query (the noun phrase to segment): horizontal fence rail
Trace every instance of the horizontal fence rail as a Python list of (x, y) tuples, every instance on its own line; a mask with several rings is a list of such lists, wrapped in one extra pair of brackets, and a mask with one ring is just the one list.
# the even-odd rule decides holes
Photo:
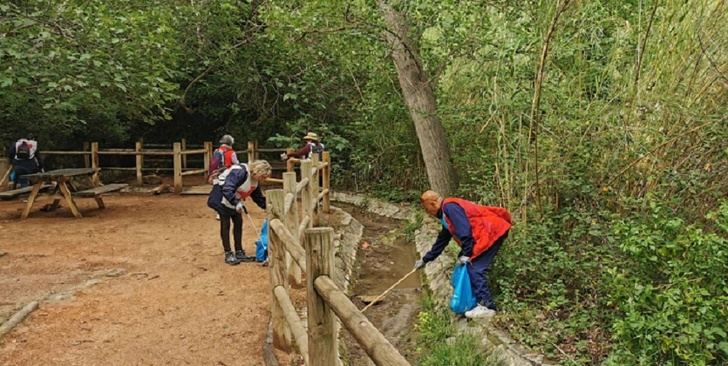
[[(386, 338), (357, 308), (331, 278), (334, 271), (334, 233), (331, 227), (312, 227), (319, 222), (319, 215), (330, 211), (329, 203), (331, 168), (329, 152), (323, 152), (320, 161), (317, 154), (310, 159), (289, 159), (288, 171), (283, 174), (283, 189), (271, 189), (266, 192), (270, 213), (270, 240), (269, 249), (271, 286), (273, 298), (271, 306), (271, 319), (273, 334), (273, 343), (276, 348), (286, 351), (296, 350), (303, 357), (305, 365), (316, 366), (333, 366), (339, 364), (336, 316), (340, 319), (345, 328), (351, 333), (376, 365), (390, 365), (399, 366), (410, 365), (407, 361)], [(304, 272), (305, 276), (307, 322), (303, 322), (290, 299), (289, 288), (303, 285), (301, 278)], [(295, 165), (300, 166), (300, 180), (294, 170)], [(248, 144), (254, 150), (255, 144)]]

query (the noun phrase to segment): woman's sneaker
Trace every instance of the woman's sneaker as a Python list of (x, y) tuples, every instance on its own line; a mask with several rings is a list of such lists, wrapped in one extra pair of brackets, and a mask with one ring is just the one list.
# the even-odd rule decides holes
[(244, 249), (239, 251), (235, 251), (235, 257), (241, 262), (250, 262), (255, 261), (255, 257), (251, 256), (246, 256)]
[(233, 252), (226, 252), (225, 255), (225, 263), (229, 264), (230, 265), (236, 265), (240, 263), (240, 260), (238, 260)]
[(496, 311), (488, 308), (482, 305), (478, 304), (475, 308), (465, 312), (465, 317), (472, 319), (477, 318), (488, 318), (493, 317), (496, 313)]

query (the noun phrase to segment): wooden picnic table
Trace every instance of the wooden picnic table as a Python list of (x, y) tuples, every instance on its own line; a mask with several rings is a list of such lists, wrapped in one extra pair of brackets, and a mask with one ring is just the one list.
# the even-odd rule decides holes
[[(31, 193), (26, 206), (21, 215), (21, 219), (27, 218), (34, 203), (43, 185), (49, 183), (56, 183), (56, 188), (53, 193), (60, 191), (60, 193), (65, 200), (74, 216), (78, 218), (82, 217), (77, 205), (73, 199), (72, 191), (73, 187), (69, 188), (69, 182), (71, 178), (81, 176), (91, 176), (97, 173), (99, 169), (89, 168), (79, 168), (75, 169), (60, 169), (39, 173), (24, 175), (33, 185)], [(55, 199), (51, 207), (56, 208), (61, 199)], [(94, 198), (98, 198), (99, 206), (103, 208), (103, 201), (99, 202), (100, 197), (94, 195)]]

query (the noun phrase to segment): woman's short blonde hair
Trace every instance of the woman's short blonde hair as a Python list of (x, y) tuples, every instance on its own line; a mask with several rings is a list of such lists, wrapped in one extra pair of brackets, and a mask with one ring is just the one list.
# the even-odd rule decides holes
[(251, 176), (263, 176), (270, 177), (272, 172), (271, 165), (265, 160), (255, 160), (248, 164), (250, 171)]

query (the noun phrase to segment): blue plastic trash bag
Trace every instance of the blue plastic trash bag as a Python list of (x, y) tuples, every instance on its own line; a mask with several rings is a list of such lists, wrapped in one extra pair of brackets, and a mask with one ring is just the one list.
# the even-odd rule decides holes
[(256, 262), (263, 262), (267, 259), (268, 255), (267, 251), (268, 247), (268, 236), (269, 224), (268, 219), (265, 219), (261, 227), (261, 231), (260, 238), (256, 242)]
[(472, 309), (477, 305), (477, 301), (473, 293), (466, 265), (457, 264), (455, 268), (451, 279), (451, 283), (453, 287), (453, 294), (450, 303), (450, 307), (453, 312), (458, 314), (462, 314)]

